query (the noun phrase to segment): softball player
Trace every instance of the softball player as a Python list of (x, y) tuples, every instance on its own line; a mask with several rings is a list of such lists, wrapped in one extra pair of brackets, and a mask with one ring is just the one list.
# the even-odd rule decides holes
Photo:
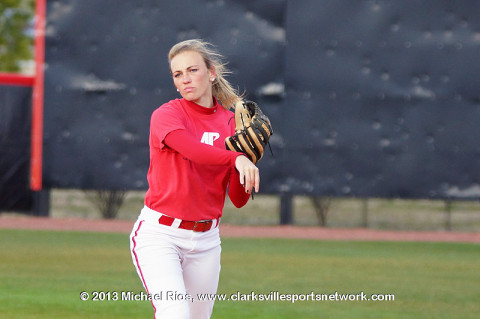
[(182, 98), (167, 102), (153, 112), (150, 125), (150, 165), (147, 178), (150, 185), (145, 197), (145, 204), (130, 234), (130, 246), (132, 258), (138, 274), (151, 299), (155, 313), (154, 318), (210, 318), (215, 300), (198, 300), (197, 294), (215, 294), (218, 286), (221, 248), (218, 228), (227, 192), (234, 205), (239, 208), (246, 204), (252, 191), (259, 191), (259, 169), (241, 153), (225, 150), (224, 139), (234, 134), (235, 124), (230, 120), (234, 115), (228, 108), (241, 98), (224, 77), (226, 71), (221, 56), (212, 45), (201, 40), (188, 40), (177, 44), (170, 49), (169, 56), (170, 68), (174, 84)]

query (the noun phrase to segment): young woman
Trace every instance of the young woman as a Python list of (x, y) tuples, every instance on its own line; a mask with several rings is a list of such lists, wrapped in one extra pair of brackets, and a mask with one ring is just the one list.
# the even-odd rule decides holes
[(259, 191), (259, 169), (241, 153), (225, 150), (224, 139), (234, 134), (234, 114), (229, 110), (241, 97), (225, 78), (227, 71), (222, 62), (223, 58), (212, 45), (201, 40), (188, 40), (174, 45), (169, 52), (170, 69), (174, 84), (182, 98), (167, 102), (153, 112), (150, 125), (150, 165), (147, 177), (150, 186), (145, 197), (145, 204), (132, 230), (130, 243), (133, 262), (155, 310), (155, 318), (210, 318), (218, 285), (220, 266), (220, 241), (218, 227), (227, 192), (234, 205), (239, 208), (246, 204), (252, 191)]

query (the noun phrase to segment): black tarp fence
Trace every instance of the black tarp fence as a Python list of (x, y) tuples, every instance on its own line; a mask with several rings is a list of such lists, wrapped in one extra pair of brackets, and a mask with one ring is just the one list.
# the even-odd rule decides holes
[(48, 1), (46, 39), (44, 166), (44, 188), (117, 189), (145, 189), (148, 164), (148, 130), (150, 115), (159, 105), (177, 96), (170, 78), (166, 56), (169, 48), (178, 41), (193, 38), (202, 38), (215, 43), (228, 59), (232, 72), (231, 81), (259, 103), (271, 119), (275, 132), (271, 142), (275, 157), (266, 154), (260, 165), (262, 174), (262, 192), (334, 196), (423, 198), (478, 198), (480, 194), (478, 161), (480, 157), (480, 146), (476, 139), (480, 134), (479, 54), (480, 50), (480, 1), (424, 0), (387, 1), (351, 0), (226, 0), (222, 1), (192, 0), (161, 1), (155, 0), (58, 0)]
[(0, 211), (30, 211), (33, 203), (33, 194), (29, 188), (30, 147), (31, 121), (31, 99), (32, 89), (29, 87), (0, 85)]

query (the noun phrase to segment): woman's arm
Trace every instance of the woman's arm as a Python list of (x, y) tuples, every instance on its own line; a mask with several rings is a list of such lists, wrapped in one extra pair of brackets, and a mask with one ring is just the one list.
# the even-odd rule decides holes
[[(254, 190), (258, 193), (260, 183), (259, 170), (248, 158), (241, 153), (215, 147), (201, 143), (196, 140), (185, 130), (176, 130), (169, 133), (164, 140), (165, 145), (175, 150), (190, 160), (200, 164), (215, 165), (229, 165), (236, 168), (236, 172), (230, 177), (230, 185), (232, 193), (238, 203), (245, 201), (242, 206), (248, 201), (249, 194)], [(236, 196), (242, 192), (241, 196)]]
[(228, 165), (235, 166), (235, 159), (243, 153), (234, 152), (204, 144), (199, 142), (190, 134), (184, 130), (180, 129), (171, 132), (164, 138), (164, 144), (173, 149), (190, 160), (197, 163), (211, 165)]

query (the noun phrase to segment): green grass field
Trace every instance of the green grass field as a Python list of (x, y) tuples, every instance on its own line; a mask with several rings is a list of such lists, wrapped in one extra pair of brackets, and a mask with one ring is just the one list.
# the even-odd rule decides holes
[[(222, 265), (219, 293), (269, 293), (273, 290), (283, 294), (328, 294), (337, 293), (394, 294), (395, 301), (298, 301), (294, 303), (286, 301), (224, 301), (216, 303), (213, 318), (442, 318), (477, 318), (480, 311), (480, 245), (471, 244), (449, 243), (350, 242), (276, 239), (234, 239), (224, 238), (223, 242)], [(81, 291), (121, 292), (130, 290), (138, 294), (142, 289), (130, 259), (128, 235), (124, 234), (10, 230), (0, 230), (0, 318), (153, 318), (153, 311), (149, 302), (133, 301), (80, 301)]]

